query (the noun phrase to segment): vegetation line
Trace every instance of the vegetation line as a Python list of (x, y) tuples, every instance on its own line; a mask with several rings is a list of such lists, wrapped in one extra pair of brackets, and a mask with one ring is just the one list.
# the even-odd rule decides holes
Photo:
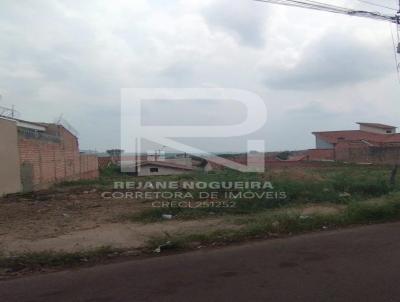
[(213, 231), (205, 233), (181, 234), (167, 234), (164, 236), (152, 238), (148, 242), (148, 246), (155, 249), (161, 246), (165, 249), (186, 249), (201, 245), (209, 245), (224, 244), (232, 242), (237, 242), (253, 238), (265, 238), (302, 233), (309, 231), (332, 229), (353, 225), (359, 225), (384, 222), (389, 221), (395, 221), (400, 219), (400, 198), (399, 194), (393, 194), (383, 201), (379, 202), (365, 202), (353, 203), (346, 207), (343, 211), (333, 214), (323, 214), (303, 215), (298, 211), (293, 210), (281, 211), (270, 213), (267, 212), (246, 217), (237, 218), (235, 222), (243, 227), (236, 229), (228, 229)]

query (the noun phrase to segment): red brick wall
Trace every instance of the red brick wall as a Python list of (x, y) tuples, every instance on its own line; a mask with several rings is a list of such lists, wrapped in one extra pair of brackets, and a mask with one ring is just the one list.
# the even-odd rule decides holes
[(311, 161), (330, 160), (334, 160), (334, 150), (332, 149), (311, 149), (307, 151), (306, 156), (307, 156), (306, 159)]
[(364, 143), (350, 142), (344, 142), (336, 145), (335, 151), (336, 155), (336, 160), (341, 161), (348, 162), (363, 163), (386, 164), (393, 164), (400, 163), (400, 146), (392, 146), (388, 145), (378, 146), (370, 146)]
[(397, 145), (393, 146), (385, 145), (387, 146), (379, 147), (374, 147), (370, 148), (369, 155), (373, 162), (375, 163), (396, 164), (400, 164), (400, 146)]
[(99, 157), (98, 160), (99, 164), (99, 168), (102, 169), (107, 168), (112, 162), (111, 157), (109, 156), (105, 157)]
[(92, 178), (98, 177), (98, 163), (97, 156), (93, 155), (79, 154), (78, 139), (60, 125), (58, 128), (58, 134), (61, 138), (61, 142), (54, 142), (42, 139), (26, 138), (22, 135), (19, 136), (18, 143), (21, 164), (28, 164), (32, 165), (33, 171), (33, 177), (32, 182), (34, 189), (40, 189), (45, 188), (54, 183), (63, 181)]
[(336, 145), (335, 150), (336, 156), (336, 160), (339, 161), (359, 163), (385, 163), (382, 161), (380, 161), (378, 157), (374, 156), (371, 152), (371, 147), (364, 143), (360, 142), (344, 142)]

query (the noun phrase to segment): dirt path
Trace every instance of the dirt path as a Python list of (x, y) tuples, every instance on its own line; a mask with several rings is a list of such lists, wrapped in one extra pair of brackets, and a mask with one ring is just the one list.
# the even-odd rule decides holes
[(148, 239), (156, 236), (160, 236), (166, 233), (183, 233), (187, 232), (194, 233), (197, 231), (202, 232), (213, 229), (224, 228), (228, 226), (220, 219), (208, 219), (210, 220), (190, 221), (170, 221), (161, 223), (145, 224), (121, 223), (112, 223), (101, 225), (91, 229), (75, 231), (68, 234), (64, 234), (56, 237), (35, 239), (34, 240), (20, 239), (16, 238), (11, 235), (0, 236), (1, 241), (0, 246), (1, 250), (6, 253), (20, 253), (26, 251), (30, 251), (34, 252), (48, 250), (61, 251), (61, 250), (70, 252), (110, 245), (117, 248), (138, 248), (143, 247)]

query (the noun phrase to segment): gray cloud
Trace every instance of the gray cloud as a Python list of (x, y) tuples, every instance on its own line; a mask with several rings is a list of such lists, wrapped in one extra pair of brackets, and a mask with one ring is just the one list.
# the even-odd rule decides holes
[[(148, 100), (142, 104), (142, 121), (143, 125), (189, 125), (187, 126), (196, 125), (234, 125), (243, 121), (246, 117), (246, 109), (241, 103), (227, 100), (221, 100), (203, 99), (193, 100), (189, 99), (187, 100)], [(225, 110), (229, 105), (229, 111)], [(225, 112), (222, 116), (221, 112)]]
[(268, 69), (265, 78), (265, 85), (270, 88), (277, 89), (285, 89), (292, 90), (328, 88), (357, 83), (382, 77), (393, 71), (394, 67), (393, 56), (387, 51), (391, 46), (389, 43), (386, 50), (384, 45), (379, 45), (371, 46), (356, 39), (351, 33), (339, 32), (328, 32), (322, 38), (315, 41), (305, 48), (299, 61), (293, 68), (278, 68)]
[(203, 10), (203, 15), (209, 24), (210, 25), (223, 30), (234, 36), (241, 43), (244, 45), (258, 48), (264, 46), (265, 40), (266, 10), (267, 12), (268, 7), (264, 7), (260, 9), (256, 2), (250, 1), (241, 1), (219, 0), (214, 2)]
[(173, 63), (164, 69), (160, 74), (164, 79), (167, 83), (176, 86), (182, 86), (184, 87), (192, 83), (195, 72), (195, 66), (192, 62), (181, 60), (183, 61)]
[[(269, 150), (291, 149), (313, 147), (311, 130), (346, 128), (358, 119), (397, 124), (399, 114), (398, 95), (394, 74), (384, 77), (394, 69), (388, 31), (385, 23), (354, 24), (347, 17), (340, 26), (349, 32), (342, 32), (335, 23), (337, 15), (324, 14), (320, 30), (311, 30), (319, 21), (310, 19), (314, 15), (293, 10), (281, 11), (274, 15), (268, 15), (270, 6), (245, 0), (173, 1), (149, 0), (81, 1), (33, 0), (21, 1), (3, 0), (0, 16), (0, 92), (3, 96), (0, 106), (15, 106), (22, 114), (21, 118), (36, 121), (51, 121), (62, 113), (80, 133), (81, 148), (103, 149), (118, 147), (119, 138), (120, 87), (220, 87), (246, 89), (255, 92), (265, 99), (269, 112), (268, 126), (252, 136), (257, 139), (267, 139)], [(145, 113), (145, 120), (172, 123), (185, 114), (180, 123), (229, 124), (243, 119), (242, 110), (229, 103), (216, 107), (206, 102), (197, 105), (158, 107)], [(245, 148), (246, 136), (228, 144), (224, 138), (213, 140), (198, 140), (197, 145), (206, 149), (232, 151)], [(291, 57), (293, 39), (300, 43), (314, 39), (321, 34), (325, 35), (302, 51), (296, 66), (288, 70), (273, 64), (297, 58), (297, 53)], [(342, 108), (326, 105), (341, 102)], [(310, 105), (310, 99), (325, 106)], [(365, 106), (367, 113), (355, 109)], [(360, 42), (353, 35), (367, 42)], [(292, 112), (289, 108), (301, 108)], [(338, 117), (347, 114), (345, 120)], [(298, 17), (294, 25), (291, 20)]]

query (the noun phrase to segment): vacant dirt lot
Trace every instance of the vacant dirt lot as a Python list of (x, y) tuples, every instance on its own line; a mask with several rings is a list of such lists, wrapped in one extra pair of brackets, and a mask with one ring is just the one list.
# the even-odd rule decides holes
[[(155, 208), (142, 214), (150, 214), (150, 218), (156, 218), (153, 223), (134, 223), (126, 218), (127, 215), (137, 214), (152, 207), (149, 199), (145, 202), (131, 199), (105, 199), (101, 197), (102, 190), (111, 191), (113, 180), (127, 180), (118, 174), (117, 176), (105, 176), (92, 184), (68, 184), (56, 187), (50, 190), (21, 195), (17, 195), (0, 198), (0, 254), (15, 254), (28, 251), (61, 250), (69, 252), (109, 245), (118, 248), (141, 248), (152, 237), (168, 237), (177, 233), (202, 233), (213, 230), (239, 228), (243, 226), (229, 219), (229, 215), (251, 219), (251, 215), (257, 215), (261, 213), (280, 209), (280, 204), (272, 205), (272, 202), (260, 200), (243, 200), (231, 211), (217, 211), (218, 209), (210, 208), (206, 211), (197, 211), (197, 215), (189, 211), (176, 212), (166, 209), (167, 213), (177, 215), (173, 220), (162, 220), (161, 215), (165, 211)], [(388, 180), (388, 169), (379, 167), (333, 167), (332, 169), (310, 170), (291, 169), (275, 170), (263, 175), (246, 175), (225, 171), (216, 174), (188, 175), (186, 179), (205, 182), (226, 181), (256, 181), (265, 180), (272, 181), (277, 192), (282, 191), (287, 192), (294, 209), (306, 218), (315, 214), (335, 214), (341, 212), (347, 204), (374, 197), (384, 196), (390, 191), (382, 180)], [(153, 181), (177, 180), (173, 177), (164, 177)]]
[(149, 238), (171, 232), (177, 232), (213, 229), (226, 226), (221, 219), (209, 219), (197, 221), (168, 221), (150, 224), (131, 223), (121, 218), (123, 215), (135, 213), (149, 207), (148, 204), (132, 200), (113, 200), (103, 199), (99, 191), (92, 189), (88, 190), (82, 189), (58, 189), (54, 191), (45, 191), (23, 196), (13, 196), (0, 199), (0, 249), (4, 254), (28, 251), (56, 250), (73, 251), (98, 247), (104, 245), (110, 245), (123, 248), (137, 248), (142, 246)]

